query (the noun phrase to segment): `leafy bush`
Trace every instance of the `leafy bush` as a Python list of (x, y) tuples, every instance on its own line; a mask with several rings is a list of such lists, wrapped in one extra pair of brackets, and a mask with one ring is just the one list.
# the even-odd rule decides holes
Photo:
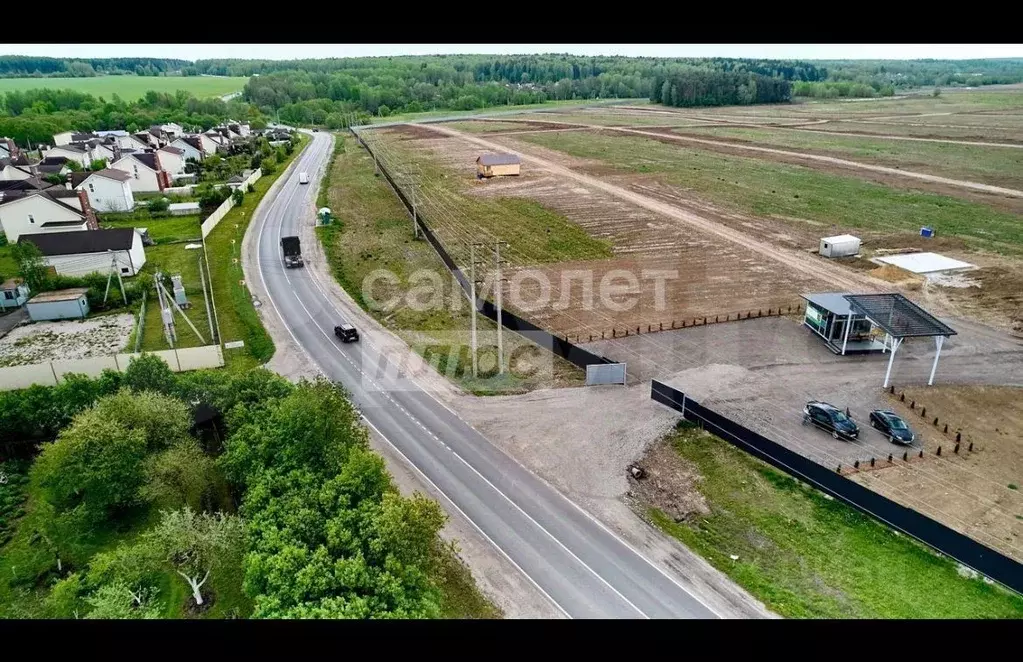
[(245, 192), (239, 187), (234, 190), (231, 195), (235, 205), (239, 205), (243, 203)]
[(158, 212), (156, 213), (169, 211), (170, 200), (164, 197), (158, 197), (149, 201), (148, 206), (149, 213)]
[(22, 505), (26, 498), (25, 487), (27, 480), (23, 463), (14, 461), (0, 462), (0, 548), (10, 539), (14, 522), (24, 513)]

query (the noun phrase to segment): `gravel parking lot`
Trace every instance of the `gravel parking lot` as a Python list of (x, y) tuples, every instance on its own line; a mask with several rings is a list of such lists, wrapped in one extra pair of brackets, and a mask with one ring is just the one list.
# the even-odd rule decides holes
[[(827, 466), (846, 465), (903, 451), (869, 428), (868, 415), (871, 409), (891, 406), (882, 389), (888, 355), (837, 356), (797, 320), (786, 318), (764, 318), (592, 343), (585, 347), (608, 357), (627, 362), (630, 377), (643, 382), (656, 378), (690, 394), (695, 400)], [(1023, 340), (965, 320), (951, 319), (949, 323), (960, 334), (945, 342), (935, 383), (1017, 385), (1023, 382)], [(857, 442), (836, 441), (823, 431), (802, 424), (801, 410), (806, 400), (821, 399), (849, 410), (863, 431)], [(935, 343), (929, 338), (907, 340), (896, 356), (891, 381), (898, 386), (925, 384), (933, 361)], [(909, 421), (925, 439), (927, 433), (919, 422)]]

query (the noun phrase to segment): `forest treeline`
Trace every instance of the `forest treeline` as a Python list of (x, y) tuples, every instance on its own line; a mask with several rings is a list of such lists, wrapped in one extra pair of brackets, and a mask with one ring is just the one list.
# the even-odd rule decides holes
[[(975, 86), (1023, 81), (1023, 59), (878, 61), (817, 61), (714, 58), (649, 58), (549, 54), (500, 56), (470, 55), (374, 57), (306, 60), (200, 60), (193, 62), (147, 58), (128, 58), (84, 60), (0, 56), (0, 76), (27, 76), (97, 75), (103, 73), (138, 73), (158, 75), (217, 75), (250, 77), (241, 99), (254, 107), (246, 115), (272, 115), (291, 124), (310, 124), (341, 128), (354, 118), (436, 110), (471, 110), (507, 105), (524, 105), (556, 100), (627, 98), (648, 98), (671, 105), (706, 105), (784, 102), (795, 96), (828, 98), (890, 96), (898, 90), (924, 86)], [(16, 99), (7, 103), (5, 115), (22, 116)], [(124, 128), (96, 118), (97, 128)], [(218, 113), (186, 111), (211, 118)], [(125, 110), (111, 108), (107, 118)], [(32, 131), (21, 126), (23, 135)]]

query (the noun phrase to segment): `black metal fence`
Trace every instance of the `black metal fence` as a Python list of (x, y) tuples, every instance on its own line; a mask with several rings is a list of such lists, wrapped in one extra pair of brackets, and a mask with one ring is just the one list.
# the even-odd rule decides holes
[(681, 413), (684, 419), (698, 424), (726, 441), (794, 477), (801, 480), (923, 543), (1019, 593), (1023, 593), (1023, 565), (1012, 559), (914, 510), (901, 505), (713, 411), (686, 397), (684, 393), (653, 379), (651, 390), (652, 399)]
[[(517, 333), (526, 339), (584, 369), (587, 365), (615, 363), (616, 362), (584, 349), (570, 342), (565, 338), (560, 338), (554, 335), (506, 309), (502, 309), (501, 321), (504, 328)], [(421, 232), (456, 279), (466, 295), (471, 296), (472, 289), (468, 279), (451, 257), (440, 241), (428, 226), (421, 212), (416, 210), (416, 222)], [(407, 210), (412, 214), (413, 208), (403, 191), (398, 187), (383, 164), (377, 160), (371, 148), (354, 129), (350, 130), (359, 142), (374, 158), (379, 169)], [(477, 297), (475, 303), (477, 311), (493, 321), (497, 321), (497, 307), (491, 302)]]

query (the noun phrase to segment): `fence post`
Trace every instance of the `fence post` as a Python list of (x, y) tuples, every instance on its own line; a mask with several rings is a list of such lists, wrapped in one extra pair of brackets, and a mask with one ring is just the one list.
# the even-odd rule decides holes
[(59, 384), (59, 380), (53, 366), (52, 360), (49, 364), (51, 368), (51, 371), (54, 377), (55, 382), (55, 386)]

